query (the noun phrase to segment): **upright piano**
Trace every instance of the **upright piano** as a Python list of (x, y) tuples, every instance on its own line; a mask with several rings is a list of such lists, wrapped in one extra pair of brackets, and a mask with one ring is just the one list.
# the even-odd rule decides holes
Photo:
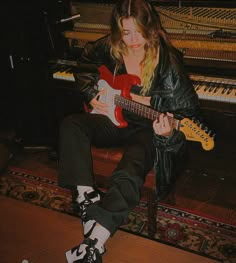
[[(166, 1), (158, 1), (152, 1), (159, 14), (163, 25), (169, 35), (169, 37), (174, 46), (183, 52), (184, 56), (184, 60), (197, 93), (199, 97), (202, 111), (202, 118), (206, 121), (210, 128), (216, 132), (216, 140), (222, 141), (229, 140), (235, 140), (236, 94), (236, 5), (231, 1), (178, 1), (174, 0)], [(111, 11), (115, 1), (70, 1), (71, 16), (81, 15), (73, 20), (73, 29), (63, 32), (63, 36), (67, 39), (72, 50), (82, 50), (85, 44), (89, 41), (93, 41), (109, 33), (110, 29), (109, 24)], [(58, 81), (62, 81), (68, 89), (74, 90), (73, 82), (74, 80), (71, 70), (76, 64), (77, 56), (74, 60), (58, 59), (54, 62), (53, 80)]]

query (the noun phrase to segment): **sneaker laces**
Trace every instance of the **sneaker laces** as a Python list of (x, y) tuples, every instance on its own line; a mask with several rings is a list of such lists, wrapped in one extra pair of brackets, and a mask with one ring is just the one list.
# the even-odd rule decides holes
[(87, 263), (91, 263), (96, 262), (93, 260), (96, 260), (96, 254), (95, 250), (97, 250), (93, 247), (89, 248), (88, 246), (89, 254), (88, 252)]
[(101, 255), (99, 251), (95, 246), (98, 240), (95, 238), (94, 240), (90, 239), (85, 240), (85, 242), (84, 243), (88, 245), (86, 249), (87, 254), (86, 263), (96, 263), (94, 262), (100, 263), (101, 261)]
[(66, 256), (67, 262), (73, 263), (77, 262), (96, 263), (102, 263), (102, 256), (105, 252), (105, 248), (104, 246), (101, 250), (94, 246), (96, 245), (98, 241), (96, 238), (94, 239), (87, 238), (81, 243), (77, 246), (73, 248), (66, 252)]

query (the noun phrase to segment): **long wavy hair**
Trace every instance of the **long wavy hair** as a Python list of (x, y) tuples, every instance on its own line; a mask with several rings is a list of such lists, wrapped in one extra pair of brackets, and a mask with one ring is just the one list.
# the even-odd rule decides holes
[(111, 34), (110, 38), (111, 42), (111, 55), (117, 60), (115, 74), (123, 60), (122, 54), (127, 54), (127, 48), (122, 39), (122, 20), (125, 18), (133, 17), (136, 24), (137, 28), (142, 34), (147, 41), (145, 45), (145, 55), (140, 65), (142, 70), (141, 74), (142, 84), (142, 89), (141, 94), (143, 95), (147, 94), (151, 86), (154, 75), (155, 63), (158, 52), (160, 37), (162, 37), (167, 44), (171, 45), (161, 24), (159, 16), (154, 7), (146, 0), (119, 0), (116, 4), (113, 10), (111, 18)]

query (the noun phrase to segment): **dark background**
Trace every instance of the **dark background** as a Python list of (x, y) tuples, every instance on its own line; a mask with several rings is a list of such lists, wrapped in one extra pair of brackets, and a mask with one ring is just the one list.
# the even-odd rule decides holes
[(56, 24), (56, 22), (70, 15), (68, 0), (58, 1), (54, 0), (48, 1), (44, 1), (19, 1), (15, 3), (4, 4), (3, 11), (3, 18), (4, 28), (2, 45), (3, 45), (2, 53), (3, 75), (1, 89), (0, 103), (1, 117), (0, 115), (1, 130), (13, 129), (18, 137), (21, 137), (25, 143), (37, 144), (46, 143), (53, 139), (53, 131), (50, 131), (52, 119), (49, 113), (53, 108), (53, 96), (58, 97), (49, 90), (53, 85), (50, 81), (52, 75), (49, 68), (49, 60), (57, 58), (64, 57), (68, 50), (67, 40), (63, 38), (62, 32), (71, 27), (71, 23)]

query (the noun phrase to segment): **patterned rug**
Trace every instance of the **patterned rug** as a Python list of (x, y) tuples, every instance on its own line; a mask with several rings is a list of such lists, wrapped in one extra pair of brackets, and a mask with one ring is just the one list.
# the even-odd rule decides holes
[[(219, 221), (197, 215), (190, 212), (186, 211), (160, 203), (158, 204), (157, 225), (158, 230), (154, 240), (182, 249), (208, 257), (224, 263), (234, 263), (236, 256), (236, 227)], [(0, 178), (0, 194), (13, 198), (31, 203), (38, 206), (54, 210), (76, 216), (73, 212), (73, 208), (71, 196), (71, 191), (58, 187), (56, 176), (41, 176), (35, 175), (21, 169), (10, 167)], [(145, 201), (141, 201), (139, 206), (134, 209), (130, 214), (126, 222), (122, 225), (120, 229), (143, 237), (148, 238), (147, 231), (147, 219), (146, 217), (147, 205)]]

